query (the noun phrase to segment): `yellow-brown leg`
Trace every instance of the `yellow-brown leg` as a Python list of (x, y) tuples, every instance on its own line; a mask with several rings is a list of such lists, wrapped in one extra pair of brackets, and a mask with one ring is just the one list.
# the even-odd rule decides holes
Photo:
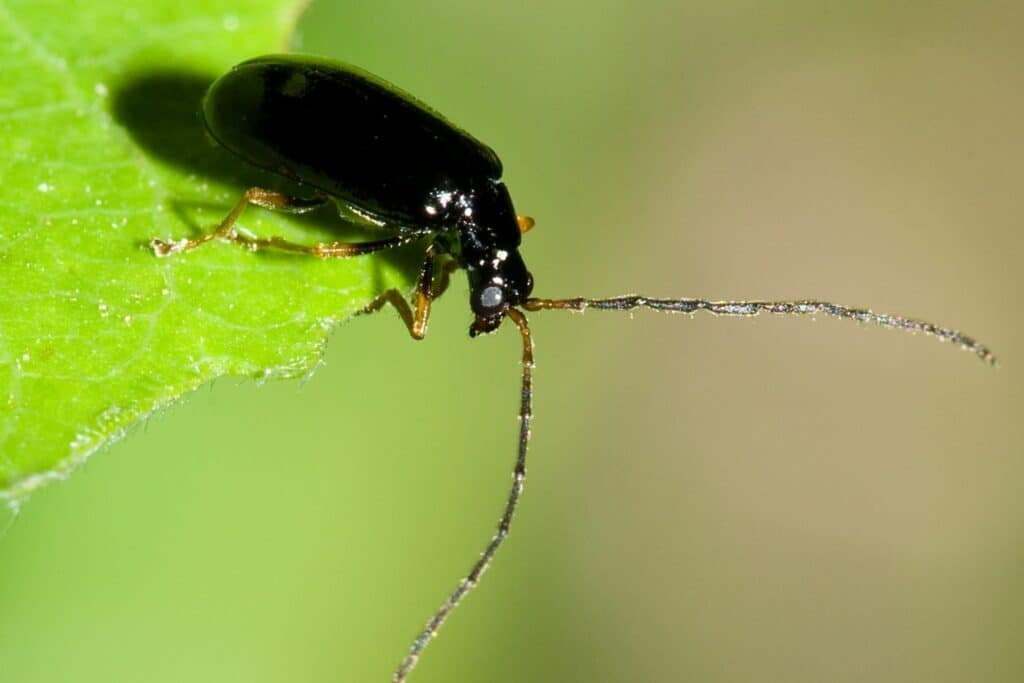
[(238, 235), (234, 227), (236, 222), (249, 204), (273, 210), (301, 214), (317, 208), (327, 202), (325, 197), (303, 198), (293, 197), (259, 187), (254, 187), (247, 190), (225, 218), (211, 231), (193, 239), (184, 239), (170, 242), (154, 238), (150, 243), (156, 255), (161, 257), (193, 249), (214, 239), (222, 239), (234, 241), (250, 248), (273, 247), (293, 251), (306, 251), (298, 245), (293, 245), (277, 238), (269, 240), (251, 240)]
[(450, 273), (457, 268), (457, 263), (453, 260), (446, 262), (440, 271), (436, 287), (434, 283), (435, 262), (441, 253), (436, 244), (431, 244), (427, 250), (413, 296), (412, 305), (404, 299), (398, 291), (393, 289), (386, 292), (365, 310), (366, 313), (379, 311), (385, 304), (391, 304), (398, 312), (413, 339), (422, 340), (426, 335), (432, 301), (446, 290), (450, 283)]

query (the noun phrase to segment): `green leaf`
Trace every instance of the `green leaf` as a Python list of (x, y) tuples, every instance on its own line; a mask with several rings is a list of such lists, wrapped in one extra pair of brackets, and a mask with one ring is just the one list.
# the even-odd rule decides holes
[[(228, 211), (245, 187), (277, 182), (249, 169), (206, 139), (197, 111), (205, 86), (234, 63), (258, 54), (283, 50), (302, 3), (291, 0), (152, 0), (127, 7), (105, 1), (7, 0), (0, 4), (0, 208), (0, 499), (13, 504), (44, 483), (67, 475), (89, 455), (125, 434), (129, 427), (188, 392), (220, 376), (293, 377), (309, 374), (317, 365), (328, 331), (339, 321), (358, 313), (387, 288), (408, 289), (415, 269), (416, 250), (338, 261), (249, 252), (221, 242), (166, 259), (156, 259), (147, 245), (151, 237), (180, 238), (210, 228)], [(328, 209), (300, 221), (250, 207), (239, 222), (251, 232), (309, 242), (359, 237), (356, 226), (343, 223)]]

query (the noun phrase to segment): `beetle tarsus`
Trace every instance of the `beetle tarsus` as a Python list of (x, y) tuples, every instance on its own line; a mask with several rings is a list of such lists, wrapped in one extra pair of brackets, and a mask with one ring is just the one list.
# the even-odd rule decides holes
[(150, 246), (156, 256), (162, 258), (186, 250), (189, 241), (185, 239), (173, 241), (165, 241), (154, 237), (150, 242)]

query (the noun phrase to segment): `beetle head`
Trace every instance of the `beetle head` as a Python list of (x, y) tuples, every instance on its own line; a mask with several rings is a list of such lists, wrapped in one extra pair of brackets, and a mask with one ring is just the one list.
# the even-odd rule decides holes
[(520, 305), (529, 297), (533, 288), (533, 279), (517, 249), (493, 248), (486, 257), (467, 266), (470, 282), (470, 305), (476, 317), (470, 329), (470, 337), (495, 331), (500, 325), (509, 307)]

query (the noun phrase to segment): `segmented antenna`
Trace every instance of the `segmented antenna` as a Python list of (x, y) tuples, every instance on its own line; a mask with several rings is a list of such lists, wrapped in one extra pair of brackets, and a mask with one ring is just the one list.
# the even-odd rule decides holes
[(994, 354), (984, 345), (974, 339), (955, 330), (938, 326), (927, 322), (898, 316), (875, 313), (867, 309), (849, 307), (822, 301), (809, 300), (789, 301), (711, 301), (700, 299), (656, 299), (635, 294), (603, 299), (578, 298), (556, 299), (530, 298), (522, 306), (531, 311), (550, 309), (572, 310), (581, 312), (589, 308), (627, 311), (642, 308), (660, 311), (690, 314), (703, 311), (722, 316), (752, 317), (763, 313), (794, 316), (823, 315), (930, 335), (942, 341), (955, 344), (979, 357), (982, 361), (994, 366), (996, 362)]
[(477, 584), (507, 536), (523, 489), (526, 476), (526, 463), (532, 415), (532, 371), (534, 366), (532, 337), (525, 315), (516, 309), (509, 309), (505, 314), (518, 326), (522, 339), (522, 377), (519, 418), (520, 424), (517, 456), (513, 473), (513, 483), (502, 515), (497, 530), (472, 568), (430, 618), (421, 633), (413, 642), (408, 653), (393, 675), (393, 683), (403, 683), (416, 665), (422, 653), (451, 613)]

